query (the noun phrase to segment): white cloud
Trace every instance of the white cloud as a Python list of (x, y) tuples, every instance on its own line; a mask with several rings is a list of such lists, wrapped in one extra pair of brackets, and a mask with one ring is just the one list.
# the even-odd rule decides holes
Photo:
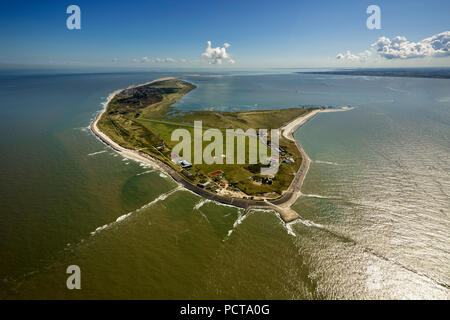
[(172, 63), (176, 62), (176, 60), (172, 58), (168, 57), (169, 58), (156, 58), (154, 61), (157, 63)]
[[(405, 36), (397, 36), (391, 39), (384, 37), (380, 37), (376, 42), (371, 45), (371, 49), (375, 49), (379, 56), (388, 60), (395, 59), (405, 59), (429, 57), (445, 57), (450, 56), (450, 31), (443, 32), (417, 42), (408, 41)], [(349, 50), (344, 53), (340, 53), (336, 56), (336, 60), (356, 62), (365, 62), (371, 55), (370, 50), (366, 50), (358, 54), (352, 54)]]
[(151, 59), (146, 56), (143, 57), (138, 59), (136, 58), (132, 59), (132, 62), (137, 63), (146, 63), (151, 62)]
[(141, 58), (136, 58), (132, 59), (132, 62), (137, 63), (174, 63), (178, 61), (174, 59), (169, 57), (167, 58), (155, 58), (153, 59), (146, 56), (145, 56)]
[(349, 51), (347, 51), (344, 53), (339, 53), (336, 57), (336, 59), (341, 60), (345, 60), (353, 62), (364, 62), (370, 57), (372, 53), (368, 50), (366, 50), (358, 54), (353, 54)]
[(210, 64), (222, 64), (224, 61), (234, 65), (235, 61), (235, 60), (232, 59), (230, 54), (226, 50), (231, 46), (229, 43), (225, 43), (224, 42), (223, 47), (217, 47), (213, 48), (211, 45), (211, 41), (208, 41), (206, 47), (205, 52), (202, 53), (202, 57), (207, 59)]
[(381, 57), (388, 59), (405, 59), (427, 57), (444, 57), (450, 55), (450, 31), (446, 31), (422, 40), (418, 42), (413, 42), (406, 39), (406, 37), (400, 36), (395, 37), (392, 39), (385, 37), (381, 37), (372, 45)]

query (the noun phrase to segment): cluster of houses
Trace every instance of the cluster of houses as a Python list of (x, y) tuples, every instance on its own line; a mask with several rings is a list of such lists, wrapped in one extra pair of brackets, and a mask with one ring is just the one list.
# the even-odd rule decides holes
[[(241, 190), (235, 186), (231, 185), (224, 179), (222, 170), (217, 170), (208, 174), (208, 178), (203, 180), (196, 185), (201, 188), (206, 189), (217, 192), (221, 189), (224, 189), (230, 187), (232, 191), (240, 192)], [(288, 153), (284, 147), (268, 142), (266, 145), (274, 151), (278, 152), (279, 156), (273, 155), (269, 161), (269, 167), (273, 166), (278, 165), (280, 158), (282, 163), (291, 164), (295, 163), (294, 157), (289, 153)], [(172, 162), (181, 167), (181, 171), (184, 175), (188, 177), (192, 177), (193, 175), (190, 170), (193, 166), (190, 162), (175, 154), (171, 154)], [(260, 178), (254, 181), (258, 181), (262, 184), (272, 185), (274, 176), (268, 176)], [(257, 178), (256, 177), (250, 177), (253, 179)]]
[[(198, 187), (206, 189), (210, 189), (217, 192), (218, 189), (227, 187), (227, 182), (222, 179), (223, 171), (220, 170), (209, 173), (209, 176), (213, 181), (208, 180), (197, 184)], [(189, 169), (192, 168), (192, 164), (178, 155), (171, 154), (172, 162), (178, 165), (182, 168), (181, 172), (186, 176), (189, 177), (193, 176)]]
[(180, 167), (186, 170), (192, 167), (192, 164), (188, 161), (179, 156), (180, 155), (175, 154), (171, 154), (171, 159), (174, 164), (182, 166)]
[[(294, 157), (288, 154), (285, 148), (269, 141), (265, 141), (268, 139), (262, 139), (261, 141), (274, 152), (275, 152), (280, 155), (281, 155), (281, 162), (291, 164), (295, 162)], [(273, 156), (270, 160), (270, 166), (272, 166), (274, 161), (278, 160), (277, 156)], [(258, 130), (258, 134), (259, 136), (259, 132)]]
[(223, 172), (222, 170), (218, 170), (216, 171), (208, 173), (209, 177), (213, 180), (213, 184), (209, 180), (203, 183), (200, 183), (196, 185), (202, 188), (210, 188), (214, 191), (217, 191), (218, 189), (227, 187), (227, 183), (223, 178)]

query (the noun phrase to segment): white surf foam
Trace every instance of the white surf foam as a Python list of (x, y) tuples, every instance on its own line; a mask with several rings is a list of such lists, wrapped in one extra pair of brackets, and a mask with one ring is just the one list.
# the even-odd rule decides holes
[(280, 221), (281, 224), (290, 236), (296, 237), (296, 235), (291, 226), (291, 223), (287, 223), (283, 220), (281, 216), (277, 211), (273, 211)]
[(314, 164), (315, 163), (323, 164), (334, 165), (338, 166), (343, 165), (335, 162), (328, 161), (314, 160)]
[(319, 195), (313, 194), (301, 194), (301, 196), (313, 198), (328, 199), (329, 197)]
[(126, 219), (133, 214), (137, 213), (147, 208), (160, 201), (165, 200), (168, 196), (177, 191), (181, 189), (179, 188), (175, 188), (161, 195), (152, 201), (144, 205), (138, 209), (134, 211), (130, 212), (119, 217), (113, 222), (104, 225), (97, 228), (92, 232), (90, 233), (92, 237), (93, 236), (99, 232), (109, 228), (117, 223), (124, 221)]
[[(220, 206), (230, 207), (232, 208), (236, 208), (240, 210), (242, 210), (242, 208), (233, 205), (227, 204), (225, 204), (217, 201), (211, 200), (208, 199), (208, 201)], [(183, 187), (184, 186), (180, 186), (181, 190), (189, 192), (197, 196), (201, 197), (196, 193), (188, 189)]]
[(101, 150), (101, 151), (90, 153), (89, 152), (88, 156), (93, 156), (107, 152), (107, 150)]
[(296, 219), (296, 220), (289, 223), (288, 223), (290, 228), (293, 224), (301, 223), (306, 226), (310, 227), (314, 227), (327, 230), (325, 226), (322, 225), (306, 219), (300, 218), (298, 219)]
[(154, 170), (154, 167), (149, 164), (143, 162), (139, 162), (139, 166), (143, 168), (153, 168)]
[(82, 127), (74, 128), (75, 130), (79, 130), (83, 132), (88, 132), (90, 131), (90, 127), (88, 126), (86, 127)]
[(236, 227), (242, 223), (245, 219), (251, 212), (252, 211), (247, 212), (247, 214), (243, 214), (243, 210), (241, 209), (240, 208), (240, 212), (238, 217), (234, 223), (231, 229), (228, 231), (227, 236), (224, 240), (225, 241), (230, 237)]
[(195, 205), (193, 209), (195, 210), (199, 210), (203, 205), (209, 202), (211, 202), (211, 200), (207, 199), (203, 199), (201, 200)]
[(156, 171), (154, 170), (149, 170), (136, 174), (136, 176), (139, 176), (150, 173)]

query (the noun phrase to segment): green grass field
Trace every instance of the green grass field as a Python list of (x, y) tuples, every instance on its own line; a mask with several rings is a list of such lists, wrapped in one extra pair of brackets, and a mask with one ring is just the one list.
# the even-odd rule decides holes
[[(277, 129), (301, 115), (311, 110), (307, 108), (295, 108), (279, 110), (260, 110), (236, 112), (198, 111), (181, 112), (172, 106), (187, 93), (196, 88), (193, 84), (177, 79), (160, 81), (124, 90), (113, 98), (98, 123), (99, 128), (113, 140), (124, 147), (142, 151), (165, 162), (175, 169), (183, 173), (185, 177), (195, 183), (210, 181), (208, 188), (215, 190), (222, 188), (235, 191), (239, 190), (250, 196), (270, 194), (278, 194), (287, 189), (301, 163), (301, 156), (295, 144), (291, 141), (280, 137), (279, 145), (286, 151), (280, 154), (280, 167), (277, 174), (271, 178), (271, 184), (261, 182), (264, 177), (258, 172), (261, 165), (239, 164), (195, 164), (188, 170), (184, 170), (178, 165), (171, 161), (171, 150), (179, 142), (171, 140), (172, 132), (176, 129), (185, 129), (194, 137), (194, 121), (202, 121), (203, 132), (211, 128), (218, 128), (223, 134), (223, 152), (225, 153), (226, 129)], [(209, 173), (220, 170), (224, 173), (217, 177), (210, 177)], [(283, 163), (281, 159), (288, 158), (294, 159), (294, 163)], [(246, 139), (246, 150), (245, 155), (248, 164), (248, 139)], [(202, 151), (207, 145), (211, 142), (202, 142)], [(219, 159), (222, 155), (214, 154)], [(190, 148), (193, 150), (193, 140)], [(237, 153), (235, 144), (235, 158)]]

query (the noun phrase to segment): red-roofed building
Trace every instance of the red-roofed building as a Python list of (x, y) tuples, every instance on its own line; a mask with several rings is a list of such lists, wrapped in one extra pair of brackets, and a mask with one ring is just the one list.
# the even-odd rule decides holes
[(209, 173), (210, 176), (215, 176), (223, 174), (223, 171), (219, 170), (214, 172)]

